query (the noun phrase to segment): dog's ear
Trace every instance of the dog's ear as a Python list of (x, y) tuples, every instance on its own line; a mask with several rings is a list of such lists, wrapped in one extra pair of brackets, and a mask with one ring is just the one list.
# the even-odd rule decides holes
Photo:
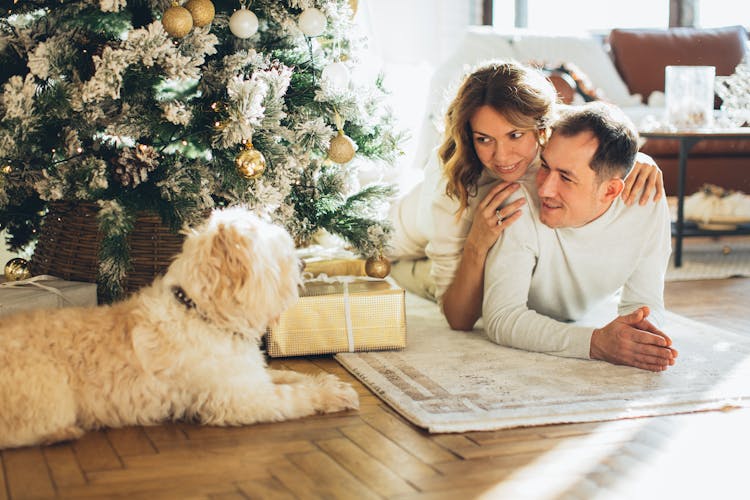
[(255, 270), (252, 261), (253, 245), (252, 234), (240, 234), (237, 228), (230, 225), (219, 224), (212, 241), (209, 257), (216, 271), (215, 279), (210, 280), (213, 289), (211, 295), (215, 297), (221, 297), (225, 295), (229, 297), (236, 297), (240, 291), (250, 281), (254, 279)]
[[(209, 231), (209, 240), (205, 241), (204, 252), (199, 261), (194, 263), (196, 272), (195, 279), (200, 288), (195, 299), (202, 311), (208, 315), (214, 322), (228, 326), (234, 325), (243, 313), (243, 302), (247, 300), (246, 287), (257, 279), (257, 270), (252, 260), (254, 242), (253, 234), (243, 233), (230, 224), (218, 223), (213, 231)], [(246, 320), (252, 322), (252, 318)]]

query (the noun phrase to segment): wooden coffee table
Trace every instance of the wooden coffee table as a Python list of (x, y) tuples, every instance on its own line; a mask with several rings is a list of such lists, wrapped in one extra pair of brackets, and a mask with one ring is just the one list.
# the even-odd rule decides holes
[(672, 235), (675, 239), (674, 258), (674, 266), (679, 268), (682, 264), (682, 245), (684, 237), (713, 235), (714, 236), (750, 234), (750, 224), (739, 225), (734, 229), (711, 230), (705, 230), (692, 223), (685, 223), (684, 216), (685, 183), (689, 154), (694, 145), (702, 140), (750, 140), (750, 127), (729, 129), (707, 129), (691, 131), (640, 131), (640, 136), (647, 139), (667, 139), (679, 141), (679, 157), (677, 215), (677, 219), (672, 225)]

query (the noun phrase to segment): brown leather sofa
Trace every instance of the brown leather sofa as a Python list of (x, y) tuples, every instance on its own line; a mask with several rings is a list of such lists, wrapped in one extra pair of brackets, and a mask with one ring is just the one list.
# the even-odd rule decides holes
[[(652, 91), (664, 91), (664, 68), (668, 65), (708, 65), (716, 67), (716, 74), (724, 76), (731, 75), (744, 56), (747, 49), (748, 34), (742, 26), (712, 29), (683, 28), (657, 29), (615, 29), (611, 31), (608, 40), (616, 68), (632, 94), (641, 94), (645, 102)], [(706, 183), (750, 193), (750, 141), (706, 140), (696, 144), (690, 152), (686, 180), (686, 194), (693, 193)], [(673, 140), (651, 139), (646, 141), (641, 150), (654, 158), (663, 171), (667, 194), (674, 195), (677, 191), (678, 167), (678, 142)]]

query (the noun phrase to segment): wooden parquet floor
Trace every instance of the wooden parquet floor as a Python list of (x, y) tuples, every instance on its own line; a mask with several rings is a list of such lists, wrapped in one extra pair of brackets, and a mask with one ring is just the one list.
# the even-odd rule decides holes
[[(328, 371), (353, 383), (361, 396), (361, 410), (288, 422), (226, 429), (177, 423), (151, 427), (137, 427), (91, 432), (73, 443), (0, 451), (0, 500), (39, 498), (227, 499), (242, 498), (322, 498), (341, 499), (480, 498), (749, 498), (747, 459), (750, 449), (750, 410), (743, 409), (597, 423), (535, 427), (492, 432), (430, 435), (408, 424), (329, 357), (273, 360), (271, 366), (309, 372)], [(750, 335), (750, 278), (666, 284), (667, 308), (686, 316)]]

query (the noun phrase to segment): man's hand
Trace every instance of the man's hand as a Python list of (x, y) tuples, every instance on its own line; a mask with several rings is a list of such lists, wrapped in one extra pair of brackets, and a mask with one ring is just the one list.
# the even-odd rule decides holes
[(671, 347), (672, 343), (671, 339), (646, 319), (650, 312), (645, 306), (625, 316), (620, 316), (602, 328), (595, 329), (591, 338), (590, 351), (590, 358), (602, 360), (615, 364), (627, 365), (650, 371), (662, 371), (673, 365), (678, 354), (676, 350)]

